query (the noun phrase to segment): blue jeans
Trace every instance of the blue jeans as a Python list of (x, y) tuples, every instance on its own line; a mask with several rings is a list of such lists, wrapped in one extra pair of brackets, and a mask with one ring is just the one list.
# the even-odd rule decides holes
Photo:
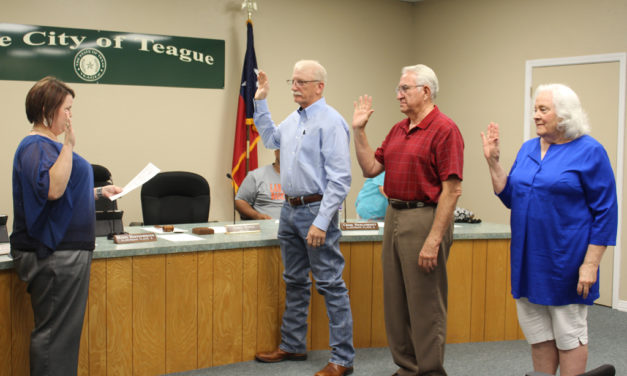
[(331, 356), (330, 362), (346, 367), (352, 366), (355, 352), (353, 342), (352, 317), (348, 292), (342, 274), (345, 262), (339, 247), (341, 232), (338, 227), (338, 215), (334, 216), (327, 230), (324, 245), (316, 248), (307, 246), (306, 237), (309, 229), (317, 215), (320, 206), (319, 202), (293, 207), (287, 202), (282, 208), (278, 233), (284, 267), (283, 277), (286, 284), (286, 303), (281, 330), (281, 350), (294, 353), (306, 353), (307, 320), (310, 297), (311, 282), (309, 275), (310, 270), (316, 283), (316, 289), (325, 299), (329, 321)]

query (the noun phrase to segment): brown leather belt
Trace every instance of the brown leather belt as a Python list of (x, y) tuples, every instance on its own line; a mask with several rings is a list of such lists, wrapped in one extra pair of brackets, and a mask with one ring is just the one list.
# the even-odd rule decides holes
[(403, 210), (404, 209), (410, 209), (419, 208), (427, 206), (436, 206), (436, 204), (419, 201), (406, 201), (394, 199), (388, 199), (389, 204), (395, 209)]
[(317, 194), (313, 194), (311, 195), (294, 197), (290, 197), (286, 195), (285, 196), (286, 201), (292, 206), (298, 206), (320, 201), (323, 199), (323, 195)]

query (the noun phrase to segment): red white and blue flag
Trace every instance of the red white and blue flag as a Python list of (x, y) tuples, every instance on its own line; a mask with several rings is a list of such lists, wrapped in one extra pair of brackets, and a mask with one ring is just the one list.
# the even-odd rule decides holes
[(252, 20), (247, 20), (247, 45), (242, 74), (236, 124), (233, 154), (232, 169), (233, 184), (235, 192), (238, 190), (248, 171), (254, 170), (258, 167), (257, 146), (260, 138), (253, 119), (254, 107), (253, 101), (257, 86), (257, 74), (258, 70), (254, 46)]

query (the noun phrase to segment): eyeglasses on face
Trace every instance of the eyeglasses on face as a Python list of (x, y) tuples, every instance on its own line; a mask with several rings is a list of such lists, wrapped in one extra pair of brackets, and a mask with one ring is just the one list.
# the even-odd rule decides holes
[(400, 85), (395, 88), (395, 93), (398, 95), (400, 93), (406, 94), (408, 90), (409, 90), (413, 88), (424, 87), (424, 85)]
[(303, 87), (305, 84), (313, 82), (320, 82), (320, 80), (303, 80), (290, 79), (286, 80), (286, 82), (289, 86), (295, 85), (298, 87)]

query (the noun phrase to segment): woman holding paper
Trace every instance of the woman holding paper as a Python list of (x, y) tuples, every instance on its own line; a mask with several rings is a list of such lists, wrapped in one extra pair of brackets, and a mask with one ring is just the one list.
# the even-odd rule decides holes
[[(18, 276), (27, 283), (35, 319), (35, 326), (31, 334), (30, 355), (30, 373), (34, 375), (68, 375), (77, 373), (79, 345), (88, 292), (91, 259), (95, 243), (95, 198), (112, 196), (120, 192), (121, 188), (111, 185), (94, 189), (92, 167), (88, 162), (73, 151), (76, 141), (71, 120), (74, 91), (62, 82), (52, 77), (45, 77), (32, 87), (26, 96), (26, 115), (32, 126), (30, 133), (20, 143), (14, 156), (13, 181), (14, 222), (10, 239), (11, 253)], [(63, 143), (57, 138), (64, 133)]]

